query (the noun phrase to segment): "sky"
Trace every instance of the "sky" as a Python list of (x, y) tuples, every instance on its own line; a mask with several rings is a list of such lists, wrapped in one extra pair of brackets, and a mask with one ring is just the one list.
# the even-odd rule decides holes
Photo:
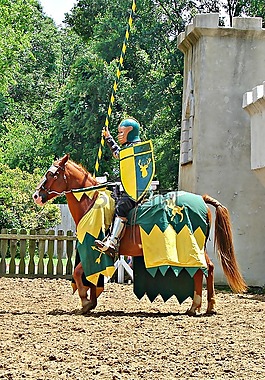
[(44, 13), (55, 21), (56, 25), (62, 25), (62, 23), (64, 19), (64, 13), (69, 12), (72, 8), (76, 2), (76, 0), (39, 0), (39, 1), (43, 8)]

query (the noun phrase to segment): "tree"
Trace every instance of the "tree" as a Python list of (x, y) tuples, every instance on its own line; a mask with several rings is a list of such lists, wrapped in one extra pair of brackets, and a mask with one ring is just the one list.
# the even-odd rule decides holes
[(113, 79), (112, 73), (104, 62), (96, 56), (87, 53), (74, 64), (68, 83), (63, 90), (61, 94), (61, 98), (56, 105), (53, 115), (53, 123), (54, 123), (52, 144), (53, 150), (58, 157), (66, 153), (70, 153), (72, 159), (76, 161), (81, 162), (91, 171), (93, 171), (101, 129), (104, 123), (105, 113), (107, 101), (107, 89), (111, 87)]
[[(35, 148), (43, 138), (45, 130), (45, 120), (44, 113), (54, 97), (56, 87), (54, 83), (55, 61), (52, 37), (57, 31), (51, 19), (44, 18), (38, 1), (29, 0), (25, 1), (6, 1), (2, 8), (7, 15), (7, 25), (9, 33), (5, 40), (7, 46), (13, 46), (13, 39), (17, 42), (18, 48), (13, 51), (15, 63), (9, 60), (9, 53), (6, 49), (1, 59), (8, 60), (9, 66), (4, 76), (7, 87), (2, 86), (1, 109), (0, 115), (1, 131), (0, 136), (2, 155), (2, 162), (7, 163), (13, 168), (18, 167), (24, 170), (34, 171), (32, 166), (40, 157)], [(4, 33), (5, 26), (1, 17), (0, 26), (0, 33)], [(11, 69), (12, 77), (8, 74)], [(21, 39), (24, 43), (18, 44)]]
[(19, 169), (11, 169), (6, 165), (0, 164), (0, 229), (5, 228), (9, 229), (14, 228), (20, 229), (21, 228), (29, 229), (34, 228), (36, 229), (53, 227), (60, 223), (60, 211), (58, 207), (52, 204), (50, 204), (45, 207), (41, 208), (35, 205), (32, 199), (33, 190), (40, 179), (40, 174), (36, 171), (33, 175), (22, 171)]
[(42, 154), (45, 149), (44, 137), (30, 121), (22, 118), (14, 121), (10, 118), (4, 124), (6, 132), (0, 139), (0, 144), (2, 151), (0, 162), (7, 164), (12, 169), (18, 168), (32, 174), (35, 168), (39, 168), (43, 169), (49, 166), (52, 158)]
[(36, 0), (19, 0), (15, 1), (11, 0), (0, 0), (0, 48), (1, 52), (0, 59), (0, 70), (1, 74), (0, 79), (0, 92), (5, 94), (10, 84), (15, 82), (14, 76), (19, 69), (18, 59), (21, 53), (30, 46), (30, 41), (31, 25), (28, 21), (32, 15), (33, 9), (38, 4)]
[(230, 26), (232, 26), (232, 18), (234, 17), (243, 16), (258, 17), (262, 17), (263, 19), (263, 28), (265, 24), (265, 4), (263, 0), (227, 0), (225, 4), (223, 5), (225, 10), (228, 14), (230, 22)]
[(65, 83), (70, 72), (70, 68), (77, 55), (83, 49), (79, 38), (70, 31), (59, 30), (51, 19), (43, 15), (42, 9), (37, 1), (31, 1), (31, 12), (27, 21), (28, 42), (17, 56), (17, 65), (19, 69), (13, 73), (13, 81), (9, 84), (8, 89), (0, 102), (0, 120), (2, 124), (0, 138), (2, 154), (0, 159), (12, 168), (18, 167), (32, 173), (35, 167), (46, 169), (54, 158), (53, 152), (49, 149), (51, 114), (54, 103), (58, 97), (60, 89)]

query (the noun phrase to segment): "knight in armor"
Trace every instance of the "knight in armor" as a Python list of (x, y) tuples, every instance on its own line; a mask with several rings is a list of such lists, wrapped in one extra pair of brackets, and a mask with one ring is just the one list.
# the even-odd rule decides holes
[[(133, 209), (136, 206), (137, 202), (132, 199), (128, 196), (126, 192), (123, 192), (121, 196), (116, 203), (114, 219), (111, 231), (109, 235), (104, 239), (102, 241), (98, 240), (95, 241), (96, 246), (103, 251), (113, 256), (118, 252), (119, 244), (122, 233), (126, 224), (129, 211)], [(139, 135), (140, 131), (140, 124), (136, 119), (132, 118), (127, 118), (122, 120), (118, 127), (118, 141), (121, 146), (119, 146), (111, 135), (107, 127), (104, 132), (105, 140), (107, 144), (112, 152), (114, 158), (119, 159), (119, 154), (121, 149), (129, 147), (137, 143), (141, 142)]]

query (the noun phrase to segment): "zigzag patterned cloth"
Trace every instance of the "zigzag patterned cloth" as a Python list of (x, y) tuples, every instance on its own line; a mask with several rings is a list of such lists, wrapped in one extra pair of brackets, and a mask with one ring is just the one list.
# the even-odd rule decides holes
[[(111, 224), (114, 211), (114, 201), (109, 190), (98, 190), (99, 194), (92, 209), (87, 212), (80, 221), (77, 227), (77, 237), (78, 239), (77, 248), (84, 272), (87, 280), (97, 286), (101, 274), (111, 278), (115, 271), (115, 269), (112, 258), (100, 251), (95, 246), (95, 239), (103, 239), (105, 235), (105, 232)], [(74, 194), (79, 201), (85, 193), (89, 198), (93, 198), (95, 190), (93, 191), (86, 191), (75, 193)]]
[(201, 196), (182, 191), (170, 192), (164, 195), (158, 195), (148, 200), (140, 205), (130, 213), (129, 224), (139, 224), (144, 256), (144, 260), (147, 271), (154, 277), (159, 269), (162, 275), (171, 267), (177, 277), (184, 267), (192, 278), (199, 268), (203, 270), (207, 276), (207, 266), (204, 253), (205, 242), (209, 227), (207, 219), (207, 206)]

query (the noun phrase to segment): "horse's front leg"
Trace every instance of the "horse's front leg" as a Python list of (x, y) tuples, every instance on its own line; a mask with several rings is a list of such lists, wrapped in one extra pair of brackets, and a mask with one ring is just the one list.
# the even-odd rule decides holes
[(213, 263), (208, 256), (207, 252), (206, 255), (206, 260), (208, 268), (208, 275), (206, 279), (207, 289), (207, 309), (206, 314), (209, 315), (213, 315), (217, 313), (215, 308), (216, 304), (215, 294), (214, 283), (214, 265)]
[[(75, 281), (79, 296), (81, 300), (82, 308), (81, 312), (84, 314), (93, 309), (97, 306), (97, 301), (96, 286), (92, 285), (91, 287), (83, 285), (82, 276), (84, 272), (83, 269), (81, 262), (74, 269), (73, 277)], [(88, 291), (90, 288), (90, 299), (88, 299)]]
[(199, 313), (200, 311), (200, 310), (202, 302), (202, 288), (203, 278), (203, 274), (202, 270), (199, 269), (195, 274), (194, 277), (194, 293), (193, 302), (191, 308), (187, 310), (186, 314), (190, 316), (196, 316), (198, 310)]

